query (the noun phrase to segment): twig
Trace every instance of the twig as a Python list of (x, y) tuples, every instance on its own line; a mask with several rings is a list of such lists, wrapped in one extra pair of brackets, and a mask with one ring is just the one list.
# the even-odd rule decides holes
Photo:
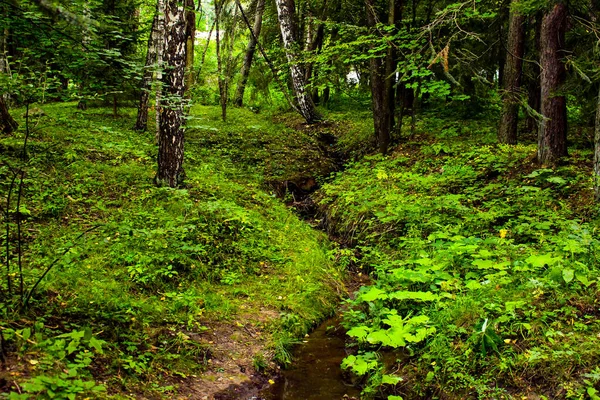
[(21, 170), (20, 177), (19, 187), (17, 197), (17, 207), (16, 211), (17, 227), (17, 259), (19, 274), (20, 283), (19, 284), (19, 295), (22, 302), (24, 293), (23, 273), (22, 266), (22, 244), (21, 225), (22, 225), (20, 209), (25, 171)]
[[(49, 265), (42, 275), (38, 278), (36, 282), (30, 290), (21, 308), (25, 308), (27, 307), (32, 296), (34, 292), (37, 287), (54, 266), (76, 245), (74, 244), (69, 247), (58, 257)], [(76, 241), (82, 237), (86, 234), (100, 227), (100, 225), (96, 225), (86, 230), (76, 237), (74, 241)]]

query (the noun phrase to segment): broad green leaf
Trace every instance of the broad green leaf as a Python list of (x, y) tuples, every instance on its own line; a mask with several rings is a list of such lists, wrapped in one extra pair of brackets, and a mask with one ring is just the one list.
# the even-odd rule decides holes
[(575, 276), (577, 280), (585, 286), (588, 287), (594, 281), (590, 282), (586, 274), (576, 273)]
[(403, 378), (398, 376), (385, 374), (382, 377), (382, 384), (386, 384), (395, 385), (400, 382), (403, 381)]
[(537, 267), (543, 267), (546, 265), (553, 265), (562, 259), (562, 257), (553, 257), (552, 254), (543, 254), (539, 255), (532, 255), (525, 260), (527, 262), (531, 264), (532, 266)]
[(367, 291), (360, 294), (360, 299), (366, 302), (370, 302), (376, 300), (383, 299), (387, 299), (388, 297), (387, 293), (383, 290), (372, 286)]
[(481, 288), (482, 286), (479, 282), (474, 280), (471, 280), (467, 282), (465, 286), (469, 289), (471, 290), (475, 290)]
[(566, 283), (570, 283), (573, 280), (574, 276), (574, 271), (571, 269), (563, 269), (562, 274), (562, 276), (564, 280)]
[(439, 299), (440, 297), (430, 292), (423, 292), (401, 291), (397, 291), (390, 294), (389, 297), (390, 299), (403, 300), (407, 300), (430, 301), (434, 301)]
[(366, 338), (370, 331), (370, 328), (369, 328), (365, 326), (358, 326), (349, 330), (347, 333), (348, 336), (358, 338), (356, 339), (362, 340)]

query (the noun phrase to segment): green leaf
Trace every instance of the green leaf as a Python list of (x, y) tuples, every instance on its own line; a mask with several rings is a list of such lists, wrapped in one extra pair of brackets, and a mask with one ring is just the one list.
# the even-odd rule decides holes
[(534, 267), (543, 267), (546, 265), (552, 265), (556, 263), (561, 260), (562, 260), (562, 257), (552, 257), (552, 254), (543, 254), (541, 255), (532, 255), (528, 257), (525, 261), (529, 263)]
[(351, 329), (347, 332), (347, 336), (354, 337), (360, 340), (364, 340), (370, 332), (370, 328), (369, 328), (365, 326), (358, 326)]
[(573, 280), (574, 276), (574, 271), (571, 269), (563, 269), (562, 274), (562, 276), (564, 280), (566, 283), (570, 283)]
[(365, 292), (361, 293), (359, 297), (362, 301), (369, 302), (376, 300), (382, 299), (383, 300), (388, 298), (388, 297), (387, 293), (383, 290), (380, 289), (373, 286), (372, 286)]
[(102, 354), (103, 354), (103, 352), (102, 347), (105, 342), (94, 337), (90, 337), (92, 338), (89, 341), (89, 345), (95, 349), (97, 353)]
[(430, 301), (434, 301), (439, 299), (439, 296), (434, 294), (430, 292), (423, 292), (401, 291), (397, 291), (390, 294), (389, 297), (390, 299), (403, 300), (407, 300)]
[(593, 282), (594, 281), (590, 282), (587, 276), (587, 275), (582, 274), (577, 272), (575, 276), (577, 280), (585, 286), (587, 287), (591, 285)]
[(385, 374), (382, 376), (382, 380), (381, 383), (384, 384), (395, 385), (400, 382), (403, 381), (403, 378), (398, 376)]
[(31, 329), (29, 328), (24, 328), (22, 331), (22, 336), (24, 341), (27, 341), (31, 336)]
[(391, 395), (386, 399), (391, 400), (403, 400), (403, 398), (401, 396)]

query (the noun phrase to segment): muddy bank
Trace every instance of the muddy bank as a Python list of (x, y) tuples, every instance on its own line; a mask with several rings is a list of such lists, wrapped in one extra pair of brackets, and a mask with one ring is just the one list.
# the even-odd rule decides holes
[(294, 362), (287, 370), (281, 370), (278, 376), (268, 379), (264, 376), (255, 376), (252, 380), (241, 385), (232, 385), (225, 390), (214, 395), (214, 400), (319, 400), (358, 399), (361, 391), (352, 385), (347, 376), (339, 366), (346, 355), (345, 340), (345, 333), (339, 326), (339, 318), (332, 318), (324, 322), (301, 342), (294, 350)]

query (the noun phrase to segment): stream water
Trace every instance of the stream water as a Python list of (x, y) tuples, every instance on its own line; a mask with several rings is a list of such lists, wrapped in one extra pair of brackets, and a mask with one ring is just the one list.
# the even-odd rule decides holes
[(306, 338), (304, 343), (296, 348), (294, 352), (294, 361), (291, 367), (283, 371), (277, 382), (261, 393), (256, 399), (273, 400), (323, 400), (359, 399), (360, 390), (347, 383), (340, 367), (342, 360), (346, 355), (345, 346), (345, 333), (340, 329), (328, 329), (328, 327), (339, 327), (339, 319), (329, 319), (322, 324)]

